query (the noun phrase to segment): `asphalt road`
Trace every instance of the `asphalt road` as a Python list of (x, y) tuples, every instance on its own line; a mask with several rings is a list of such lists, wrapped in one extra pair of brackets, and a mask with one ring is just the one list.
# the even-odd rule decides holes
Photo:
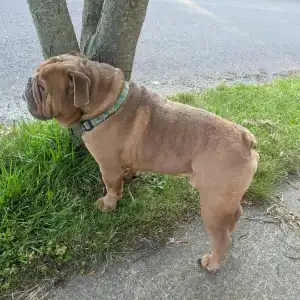
[[(198, 89), (215, 84), (220, 80), (225, 79), (230, 82), (240, 80), (248, 82), (268, 79), (277, 74), (300, 67), (300, 1), (296, 0), (189, 0), (150, 0), (146, 18), (137, 48), (132, 79), (164, 93), (185, 89)], [(0, 13), (0, 122), (7, 121), (19, 117), (23, 112), (25, 107), (20, 96), (27, 77), (39, 63), (42, 59), (39, 43), (28, 9), (26, 0), (1, 0)], [(83, 0), (68, 0), (69, 7), (76, 31), (80, 32), (82, 4)]]

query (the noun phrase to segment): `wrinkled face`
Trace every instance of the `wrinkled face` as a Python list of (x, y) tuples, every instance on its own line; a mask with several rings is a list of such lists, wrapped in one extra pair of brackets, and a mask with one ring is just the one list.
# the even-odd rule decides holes
[(29, 78), (24, 90), (23, 97), (27, 104), (28, 109), (32, 116), (40, 120), (48, 120), (54, 118), (60, 121), (67, 126), (75, 122), (80, 119), (81, 113), (80, 108), (89, 104), (89, 97), (91, 82), (88, 69), (85, 65), (86, 59), (80, 55), (71, 55), (65, 54), (46, 60), (36, 71), (35, 75)]

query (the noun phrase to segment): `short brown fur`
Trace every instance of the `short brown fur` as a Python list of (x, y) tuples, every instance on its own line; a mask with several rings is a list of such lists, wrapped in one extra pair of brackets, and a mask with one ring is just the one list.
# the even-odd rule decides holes
[[(210, 271), (217, 271), (231, 241), (230, 236), (242, 214), (241, 199), (251, 183), (257, 168), (259, 157), (254, 149), (256, 142), (254, 137), (247, 129), (204, 110), (166, 100), (153, 92), (130, 81), (128, 98), (119, 110), (91, 131), (84, 133), (82, 138), (88, 149), (99, 165), (107, 192), (106, 196), (96, 201), (100, 209), (108, 211), (115, 209), (118, 201), (122, 198), (123, 178), (126, 170), (129, 169), (134, 173), (138, 171), (148, 171), (183, 175), (188, 177), (193, 187), (199, 190), (201, 199), (201, 212), (205, 227), (212, 239), (212, 254), (202, 256), (202, 266)], [(49, 59), (38, 68), (34, 78), (29, 80), (25, 92), (25, 97), (31, 114), (40, 119), (56, 118), (62, 126), (69, 127), (102, 113), (115, 103), (124, 86), (124, 76), (122, 71), (106, 64), (91, 61), (81, 55), (75, 53), (62, 55)], [(81, 98), (76, 100), (75, 85), (79, 88)], [(88, 89), (89, 94), (83, 99), (84, 92)], [(74, 84), (77, 75), (81, 80)]]

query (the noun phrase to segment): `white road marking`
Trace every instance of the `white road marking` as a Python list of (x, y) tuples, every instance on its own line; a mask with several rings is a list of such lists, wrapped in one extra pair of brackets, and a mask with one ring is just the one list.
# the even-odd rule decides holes
[(184, 5), (194, 9), (199, 13), (203, 15), (209, 16), (213, 18), (217, 18), (216, 17), (214, 14), (203, 8), (199, 5), (193, 1), (191, 0), (177, 0), (177, 2), (182, 3)]

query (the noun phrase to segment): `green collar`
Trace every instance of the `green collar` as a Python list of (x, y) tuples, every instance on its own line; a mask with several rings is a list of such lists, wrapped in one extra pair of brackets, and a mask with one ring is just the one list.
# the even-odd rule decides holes
[(78, 124), (74, 125), (71, 129), (72, 134), (76, 136), (79, 136), (85, 132), (91, 131), (94, 127), (102, 123), (103, 122), (119, 109), (126, 99), (129, 91), (129, 86), (128, 82), (125, 82), (125, 85), (115, 104), (110, 108), (99, 116), (86, 120), (82, 121)]

